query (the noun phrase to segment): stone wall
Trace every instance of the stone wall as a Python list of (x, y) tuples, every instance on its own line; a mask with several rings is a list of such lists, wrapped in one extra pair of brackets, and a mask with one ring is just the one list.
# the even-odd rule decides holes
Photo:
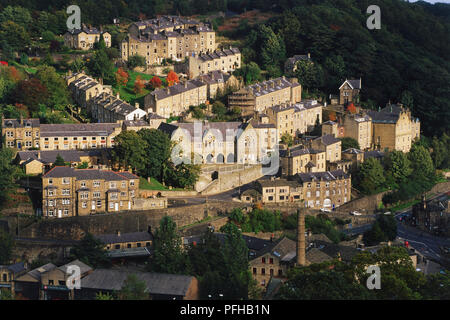
[(236, 207), (245, 207), (245, 205), (240, 203), (234, 202), (208, 201), (208, 204), (203, 204), (145, 211), (136, 211), (121, 213), (106, 214), (78, 217), (73, 217), (40, 221), (24, 228), (20, 230), (21, 237), (28, 238), (53, 239), (66, 240), (80, 240), (88, 232), (94, 234), (106, 234), (115, 233), (118, 229), (122, 233), (126, 233), (146, 230), (149, 225), (154, 229), (158, 227), (160, 219), (166, 215), (172, 217), (178, 227), (189, 225), (203, 220), (207, 215), (215, 217), (223, 213)]
[(13, 261), (25, 261), (29, 263), (33, 261), (38, 259), (51, 261), (58, 264), (63, 264), (69, 256), (70, 248), (74, 245), (67, 243), (48, 242), (42, 241), (32, 241), (34, 242), (19, 240), (21, 241), (16, 241), (16, 245), (13, 251)]
[[(218, 181), (211, 184), (205, 189), (201, 191), (201, 194), (208, 195), (215, 194), (233, 189), (241, 185), (247, 184), (260, 178), (264, 175), (262, 171), (262, 166), (260, 165), (242, 166), (236, 165), (236, 167), (229, 167), (229, 170), (224, 170), (225, 168), (217, 170), (218, 178), (213, 181)], [(215, 171), (211, 169), (203, 173), (205, 176), (210, 175)]]

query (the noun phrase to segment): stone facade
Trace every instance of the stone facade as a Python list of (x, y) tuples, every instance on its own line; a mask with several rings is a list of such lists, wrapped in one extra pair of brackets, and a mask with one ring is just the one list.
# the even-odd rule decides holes
[(327, 162), (336, 162), (341, 160), (341, 146), (342, 142), (338, 139), (331, 135), (325, 135), (312, 140), (310, 144), (312, 148), (325, 151), (325, 157)]
[(339, 103), (342, 105), (346, 105), (351, 102), (358, 103), (359, 101), (359, 96), (361, 88), (361, 77), (360, 79), (350, 80), (345, 80), (343, 84), (340, 86), (339, 91), (340, 89), (340, 94)]
[(133, 199), (137, 196), (139, 187), (139, 178), (131, 173), (107, 171), (92, 169), (75, 169), (68, 167), (55, 167), (42, 177), (43, 199), (43, 216), (46, 218), (64, 218), (74, 216), (80, 216), (98, 213), (115, 212), (132, 210)]
[(139, 55), (145, 57), (147, 65), (161, 64), (164, 59), (171, 59), (176, 61), (180, 61), (193, 54), (197, 54), (211, 52), (216, 49), (215, 32), (209, 26), (194, 20), (186, 18), (174, 16), (163, 16), (156, 19), (147, 20), (134, 23), (129, 27), (129, 35), (121, 42), (121, 58), (126, 62), (132, 55)]
[(144, 99), (145, 103), (145, 111), (155, 113), (160, 116), (166, 118), (173, 116), (178, 116), (186, 112), (189, 108), (189, 106), (196, 106), (206, 102), (207, 100), (207, 85), (201, 81), (197, 80), (191, 80), (183, 83), (179, 83), (163, 89), (158, 89), (146, 95)]
[(237, 107), (241, 109), (243, 116), (250, 116), (257, 112), (262, 112), (266, 109), (284, 103), (289, 103), (293, 104), (301, 101), (301, 86), (296, 78), (289, 79), (282, 77), (265, 81), (245, 87), (236, 92), (228, 96), (228, 107), (231, 109)]
[(341, 170), (333, 171), (310, 173), (300, 173), (286, 179), (262, 179), (257, 181), (257, 191), (261, 193), (263, 203), (277, 203), (303, 201), (305, 207), (317, 209), (322, 208), (336, 208), (351, 200), (351, 178), (350, 174), (345, 173)]
[(188, 75), (190, 79), (192, 79), (204, 74), (214, 71), (218, 71), (232, 73), (237, 69), (241, 67), (241, 54), (238, 48), (231, 47), (228, 49), (217, 50), (210, 53), (206, 53), (198, 55), (190, 55), (188, 62)]
[(368, 114), (372, 119), (373, 126), (372, 131), (373, 136), (372, 140), (372, 144), (373, 149), (377, 149), (383, 151), (389, 151), (396, 150), (408, 153), (414, 140), (420, 138), (420, 120), (411, 116), (411, 111), (400, 104), (393, 105), (389, 103), (385, 108), (378, 111), (368, 111)]
[(283, 176), (290, 176), (294, 175), (298, 173), (305, 173), (325, 171), (326, 169), (326, 152), (319, 150), (310, 148), (306, 148), (301, 145), (295, 147), (284, 150), (280, 150), (280, 162)]
[(67, 31), (64, 35), (64, 45), (70, 48), (80, 50), (89, 50), (94, 48), (95, 43), (99, 42), (101, 34), (105, 42), (106, 47), (111, 47), (111, 35), (107, 32), (102, 32), (94, 28), (89, 28), (84, 26), (80, 29), (74, 29)]
[(4, 140), (4, 146), (11, 148), (15, 148), (19, 150), (24, 150), (32, 148), (40, 148), (40, 123), (39, 119), (25, 119), (21, 118), (19, 119), (2, 119), (2, 136)]
[(372, 119), (366, 114), (358, 114), (354, 115), (346, 114), (343, 120), (343, 124), (345, 135), (345, 137), (349, 137), (355, 139), (359, 143), (360, 149), (365, 150), (369, 150), (372, 146)]

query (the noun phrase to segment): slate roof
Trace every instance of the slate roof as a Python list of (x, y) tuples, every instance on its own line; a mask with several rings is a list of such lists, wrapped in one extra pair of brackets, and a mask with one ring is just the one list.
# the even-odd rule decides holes
[(3, 269), (7, 269), (10, 271), (14, 274), (18, 274), (26, 270), (24, 263), (25, 262), (21, 262), (10, 265), (0, 265), (0, 269), (5, 268)]
[(199, 76), (198, 79), (202, 80), (204, 82), (209, 84), (222, 83), (226, 83), (231, 76), (230, 74), (222, 72), (223, 71), (211, 71), (211, 72)]
[(35, 128), (40, 126), (40, 120), (35, 118), (31, 118), (29, 119), (21, 119), (23, 120), (17, 119), (3, 119), (2, 128), (9, 128), (7, 127), (14, 128), (23, 128), (27, 126), (28, 123), (29, 127)]
[(88, 272), (93, 270), (92, 268), (84, 263), (77, 259), (75, 260), (70, 262), (62, 266), (61, 266), (57, 268), (65, 273), (67, 273), (67, 268), (70, 266), (78, 266), (80, 269), (80, 275), (82, 275)]
[(178, 129), (178, 126), (166, 123), (167, 122), (161, 122), (161, 123), (158, 128), (158, 130), (160, 130), (169, 135), (169, 137), (171, 137), (174, 131)]
[(355, 148), (349, 148), (341, 152), (348, 154), (358, 154), (363, 153), (363, 151)]
[(120, 124), (116, 123), (85, 123), (83, 124), (42, 124), (40, 129), (41, 137), (57, 137), (62, 136), (66, 137), (71, 136), (107, 136), (111, 134), (114, 130), (116, 128), (120, 127)]
[(113, 290), (121, 290), (122, 286), (129, 275), (135, 274), (139, 280), (145, 282), (146, 286), (146, 290), (150, 295), (156, 295), (185, 296), (194, 278), (191, 276), (156, 273), (150, 273), (134, 271), (117, 270), (109, 269), (95, 269), (92, 273), (81, 279), (81, 285), (82, 289)]
[(296, 180), (300, 182), (323, 181), (331, 181), (335, 180), (339, 178), (346, 178), (350, 177), (350, 175), (341, 170), (336, 170), (334, 171), (319, 172), (309, 173), (298, 173), (291, 178)]
[(148, 241), (152, 241), (153, 239), (153, 234), (146, 231), (144, 232), (140, 232), (124, 233), (119, 235), (115, 234), (110, 234), (96, 235), (95, 237), (100, 240), (105, 244), (125, 243), (130, 242)]
[(189, 133), (191, 137), (195, 137), (195, 133), (194, 130), (198, 129), (194, 126), (199, 124), (202, 126), (200, 127), (202, 138), (206, 132), (210, 130), (215, 134), (217, 134), (220, 132), (224, 141), (226, 140), (227, 135), (234, 135), (243, 123), (241, 122), (198, 122), (194, 123), (177, 123), (176, 126), (185, 130)]
[[(99, 157), (103, 155), (108, 156), (111, 148), (106, 149), (100, 149), (78, 150), (42, 150), (40, 151), (36, 150), (30, 151), (18, 151), (17, 156), (20, 161), (27, 160), (37, 160), (43, 163), (48, 164), (54, 163), (58, 154), (67, 162), (79, 162), (81, 161), (80, 157), (92, 157), (96, 156)], [(40, 154), (40, 160), (39, 157), (39, 152)]]
[(277, 187), (288, 186), (295, 187), (299, 186), (298, 182), (290, 180), (282, 179), (260, 179), (256, 181), (260, 186), (264, 188), (267, 187)]
[(329, 134), (317, 138), (312, 141), (319, 141), (323, 144), (327, 146), (330, 145), (340, 142), (340, 139), (335, 138), (334, 135)]
[(365, 151), (364, 154), (364, 159), (372, 158), (381, 159), (385, 156), (384, 152), (382, 152), (377, 150), (374, 150), (370, 151)]
[(279, 150), (279, 153), (280, 157), (290, 157), (294, 157), (306, 154), (315, 154), (325, 152), (323, 151), (311, 148), (305, 148), (304, 146), (300, 145), (289, 149), (290, 155), (288, 156), (288, 151), (287, 149), (283, 150)]
[[(50, 271), (57, 268), (54, 264), (50, 263), (49, 263), (42, 266), (32, 270), (25, 274), (26, 275), (28, 275), (38, 281), (40, 281), (41, 277), (42, 274), (46, 272)], [(20, 281), (20, 278), (18, 278), (17, 281)]]
[(167, 88), (159, 89), (155, 90), (149, 94), (153, 96), (158, 100), (164, 99), (171, 96), (177, 95), (190, 90), (204, 86), (206, 86), (206, 84), (199, 80), (193, 79), (195, 80), (189, 80), (184, 83), (179, 83), (174, 85)]
[(137, 179), (138, 177), (134, 175), (131, 177), (129, 173), (123, 172), (116, 172), (107, 170), (91, 169), (77, 169), (65, 166), (56, 166), (45, 174), (42, 178), (54, 178), (71, 177), (75, 177), (79, 180), (91, 180), (96, 179), (110, 181), (117, 181), (133, 179)]
[(296, 87), (301, 85), (298, 83), (292, 83), (284, 77), (280, 77), (274, 79), (268, 80), (251, 85), (248, 86), (243, 89), (247, 91), (252, 90), (252, 94), (257, 97), (260, 96), (268, 94), (275, 91), (281, 90), (288, 87)]

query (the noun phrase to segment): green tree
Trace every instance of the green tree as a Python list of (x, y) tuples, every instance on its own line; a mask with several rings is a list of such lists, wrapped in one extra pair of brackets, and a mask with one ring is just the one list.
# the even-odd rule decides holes
[(83, 239), (71, 249), (71, 255), (74, 259), (78, 259), (81, 261), (94, 268), (106, 267), (110, 267), (110, 261), (104, 248), (105, 244), (91, 234), (87, 232)]
[(147, 154), (146, 149), (147, 151), (149, 147), (146, 141), (142, 139), (141, 135), (134, 131), (130, 131), (126, 130), (128, 131), (123, 131), (115, 137), (115, 143), (111, 153), (114, 163), (118, 164), (120, 168), (127, 169), (131, 167), (134, 172), (142, 172), (146, 168)]
[(145, 167), (139, 172), (145, 177), (152, 177), (160, 181), (163, 181), (165, 169), (167, 168), (172, 148), (172, 143), (168, 135), (160, 130), (154, 129), (143, 129), (137, 132), (141, 139), (146, 142), (145, 157)]
[(154, 237), (154, 250), (151, 259), (150, 267), (152, 271), (157, 272), (173, 274), (181, 274), (186, 272), (186, 263), (187, 259), (182, 247), (181, 239), (177, 232), (177, 228), (175, 223), (170, 216), (165, 216), (160, 221), (160, 225), (155, 232)]
[(56, 72), (55, 68), (48, 66), (38, 66), (35, 76), (47, 89), (49, 93), (48, 105), (53, 108), (61, 109), (69, 103), (70, 99), (70, 94), (66, 83), (62, 77)]
[(30, 37), (28, 33), (24, 27), (12, 21), (8, 20), (0, 23), (0, 40), (4, 40), (10, 45), (13, 50), (18, 51), (25, 47), (25, 46), (29, 45), (30, 41)]
[(361, 166), (360, 171), (358, 175), (358, 185), (361, 190), (362, 191), (367, 194), (371, 194), (374, 193), (384, 186), (385, 181), (384, 172), (383, 168), (379, 161), (374, 158), (368, 158)]
[(130, 274), (124, 282), (120, 291), (119, 296), (120, 300), (149, 300), (149, 295), (147, 291), (147, 284), (143, 281), (138, 279), (138, 277), (134, 274)]
[(297, 68), (294, 75), (298, 78), (299, 82), (304, 88), (309, 89), (319, 88), (323, 86), (324, 78), (323, 70), (321, 66), (317, 63), (313, 63), (307, 60), (301, 60), (297, 62)]
[(385, 164), (386, 176), (391, 176), (398, 185), (406, 181), (412, 172), (411, 164), (408, 158), (407, 154), (403, 153), (404, 152), (394, 150), (388, 154), (385, 160)]
[(94, 54), (90, 61), (88, 62), (87, 66), (92, 76), (103, 79), (105, 84), (115, 85), (115, 71), (113, 62), (109, 58), (105, 50), (97, 50)]
[(258, 65), (254, 62), (248, 62), (250, 63), (244, 65), (240, 68), (234, 71), (234, 75), (242, 78), (246, 85), (262, 80), (261, 71), (261, 70)]
[(225, 299), (248, 299), (248, 290), (252, 280), (252, 277), (249, 271), (248, 256), (248, 249), (244, 239), (243, 240), (242, 235), (236, 225), (232, 224), (227, 224), (223, 230), (225, 234), (225, 240), (222, 252), (223, 252), (224, 264), (226, 266), (227, 270), (226, 278), (228, 283), (227, 287), (223, 288), (223, 294)]
[(9, 197), (10, 192), (16, 187), (15, 180), (19, 175), (19, 168), (13, 164), (14, 151), (9, 148), (1, 148), (0, 151), (0, 206), (2, 206)]
[(181, 163), (177, 165), (173, 165), (173, 163), (170, 163), (166, 172), (166, 176), (165, 180), (173, 187), (186, 188), (194, 186), (198, 179), (200, 175), (201, 168), (200, 165), (195, 164), (191, 164)]
[(102, 292), (98, 292), (100, 293), (96, 293), (95, 301), (96, 300), (115, 300), (113, 295), (112, 295), (108, 293), (103, 294)]
[(14, 239), (11, 234), (0, 228), (0, 265), (3, 264), (9, 264), (12, 257), (12, 255), (13, 249), (15, 244)]
[(360, 149), (360, 148), (359, 144), (357, 140), (350, 137), (345, 137), (340, 139), (341, 141), (341, 148), (343, 151), (348, 149), (351, 148)]
[(281, 142), (289, 147), (291, 147), (293, 144), (293, 139), (292, 135), (291, 135), (287, 132), (285, 132), (281, 137)]
[(415, 174), (425, 178), (430, 178), (435, 176), (435, 170), (432, 159), (428, 150), (427, 150), (422, 146), (414, 144), (411, 148), (410, 153), (409, 151), (408, 157), (411, 163), (411, 168)]
[(450, 161), (449, 163), (450, 151), (449, 153), (450, 147), (450, 138), (444, 133), (440, 139), (434, 136), (431, 143), (432, 151), (431, 155), (433, 162), (435, 168), (439, 168), (444, 169), (448, 168)]
[(64, 160), (60, 154), (58, 153), (56, 157), (56, 159), (53, 165), (53, 167), (58, 166), (65, 166), (66, 164)]
[(128, 68), (132, 69), (131, 70), (137, 67), (145, 67), (146, 65), (145, 57), (141, 56), (136, 54), (137, 55), (133, 55), (128, 58), (128, 63), (127, 61)]

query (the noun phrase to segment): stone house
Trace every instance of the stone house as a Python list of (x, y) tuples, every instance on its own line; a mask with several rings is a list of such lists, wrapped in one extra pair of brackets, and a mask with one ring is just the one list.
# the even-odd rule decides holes
[(268, 123), (261, 123), (257, 121), (251, 121), (242, 124), (236, 136), (236, 161), (239, 163), (253, 164), (269, 162), (269, 155), (274, 152), (277, 144), (277, 131), (275, 125)]
[(240, 87), (240, 83), (234, 75), (222, 72), (223, 71), (213, 71), (206, 74), (203, 74), (198, 77), (198, 80), (202, 81), (202, 82), (207, 84), (207, 96), (208, 100), (216, 99), (218, 93), (224, 94), (229, 90), (236, 90)]
[(121, 42), (121, 56), (122, 60), (127, 61), (132, 55), (139, 55), (145, 57), (147, 65), (161, 64), (165, 60), (170, 59), (176, 61), (181, 61), (194, 54), (212, 52), (216, 49), (215, 32), (210, 26), (188, 18), (173, 16), (162, 16), (158, 18), (137, 22), (130, 25), (128, 36)]
[(389, 151), (396, 150), (404, 152), (409, 152), (412, 144), (415, 139), (420, 139), (420, 122), (418, 118), (412, 118), (411, 111), (400, 104), (388, 104), (387, 106), (379, 111), (367, 111), (368, 114), (372, 119), (373, 128), (372, 126), (372, 149), (375, 149), (383, 151)]
[(341, 145), (342, 143), (340, 139), (338, 139), (331, 135), (326, 135), (310, 140), (310, 144), (312, 148), (325, 151), (325, 157), (327, 162), (335, 162), (341, 160)]
[(22, 262), (21, 262), (9, 265), (0, 265), (0, 288), (4, 290), (4, 289), (8, 290), (8, 288), (10, 292), (14, 294), (15, 292), (15, 280), (26, 272), (26, 265)]
[(145, 118), (147, 114), (145, 111), (139, 108), (139, 104), (137, 103), (133, 106), (123, 100), (119, 99), (118, 95), (114, 96), (108, 93), (104, 92), (89, 100), (87, 104), (87, 108), (88, 112), (96, 122), (101, 123), (111, 123), (123, 120), (136, 120)]
[(361, 83), (361, 78), (359, 79), (351, 79), (353, 80), (346, 79), (343, 84), (339, 87), (340, 94), (339, 103), (342, 105), (346, 105), (351, 102), (358, 103), (359, 103), (359, 96), (361, 88), (362, 88)]
[(231, 110), (236, 107), (242, 109), (242, 116), (252, 116), (256, 112), (262, 112), (268, 108), (285, 103), (289, 103), (294, 104), (301, 101), (301, 86), (296, 78), (286, 79), (284, 76), (279, 78), (269, 80), (247, 86), (228, 96), (228, 106)]
[(60, 167), (56, 166), (42, 177), (43, 217), (48, 218), (62, 218), (74, 216), (81, 216), (99, 213), (128, 211), (133, 209), (133, 199), (138, 196), (139, 184), (139, 177), (127, 172), (118, 172), (94, 169), (76, 169), (68, 167)]
[(72, 29), (67, 31), (64, 35), (64, 45), (70, 48), (78, 50), (89, 50), (94, 48), (95, 43), (99, 42), (101, 34), (103, 36), (106, 47), (111, 47), (111, 34), (107, 32), (103, 32), (95, 28), (94, 28), (84, 26), (80, 29)]
[(157, 89), (145, 96), (144, 101), (145, 110), (148, 112), (152, 112), (162, 117), (167, 118), (174, 116), (179, 116), (188, 111), (189, 106), (197, 106), (207, 101), (207, 84), (199, 80), (190, 80), (183, 83), (179, 83), (169, 87), (161, 89)]
[(308, 55), (295, 55), (287, 59), (284, 65), (284, 72), (285, 74), (294, 75), (296, 70), (297, 70), (297, 65), (299, 61), (307, 61), (312, 63), (310, 53), (306, 54)]
[(231, 48), (219, 50), (214, 51), (196, 55), (194, 54), (189, 56), (188, 65), (188, 75), (190, 79), (192, 79), (204, 74), (207, 74), (213, 71), (217, 71), (231, 73), (237, 69), (241, 67), (241, 54), (238, 48), (229, 47)]
[(294, 175), (298, 173), (304, 173), (324, 171), (326, 170), (326, 162), (325, 151), (323, 151), (311, 148), (305, 148), (302, 144), (294, 147), (279, 151), (280, 157), (281, 172), (283, 176), (290, 176)]
[(4, 142), (4, 146), (11, 148), (15, 148), (19, 150), (26, 150), (32, 148), (40, 148), (40, 120), (32, 118), (30, 119), (23, 119), (22, 117), (19, 119), (2, 119), (2, 137)]

